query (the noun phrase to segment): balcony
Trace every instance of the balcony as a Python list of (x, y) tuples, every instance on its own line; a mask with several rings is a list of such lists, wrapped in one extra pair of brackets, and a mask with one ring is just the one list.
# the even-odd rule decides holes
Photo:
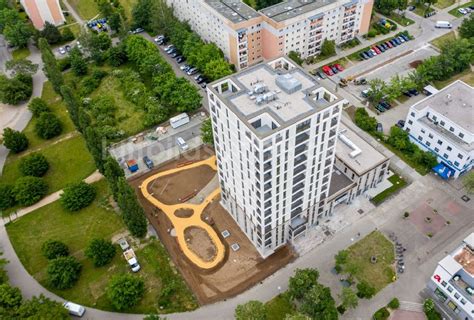
[(297, 192), (297, 193), (293, 195), (292, 200), (292, 202), (294, 202), (299, 199), (304, 195), (304, 192), (302, 191), (301, 191)]
[(263, 171), (265, 172), (271, 169), (272, 167), (271, 162), (269, 162), (265, 164), (264, 167)]
[(299, 200), (295, 202), (291, 205), (291, 209), (293, 210), (302, 205), (303, 204), (303, 200), (301, 199), (299, 199)]
[(298, 184), (292, 189), (292, 193), (298, 192), (300, 190), (304, 187), (304, 183), (300, 183)]
[(293, 175), (295, 176), (302, 172), (307, 168), (305, 164), (303, 164), (301, 165), (294, 170)]
[(305, 179), (305, 174), (303, 173), (298, 176), (294, 178), (293, 183), (294, 184), (298, 184), (300, 182)]
[(301, 155), (296, 158), (295, 157), (295, 161), (294, 165), (296, 166), (302, 163), (302, 162), (307, 160), (307, 158), (305, 154), (303, 154)]
[(297, 156), (301, 153), (307, 150), (307, 145), (305, 144), (303, 145), (301, 145), (296, 148), (295, 149), (295, 156)]
[(307, 133), (303, 133), (299, 135), (298, 135), (295, 140), (295, 145), (298, 145), (303, 142), (308, 140), (309, 139), (309, 135)]
[(271, 159), (272, 156), (271, 151), (266, 151), (264, 154), (264, 162), (265, 162), (270, 159)]
[(264, 175), (264, 180), (265, 182), (271, 179), (272, 177), (272, 176), (271, 172), (269, 172)]
[(271, 189), (272, 186), (273, 185), (269, 182), (265, 184), (264, 187), (264, 191), (268, 191), (266, 190)]

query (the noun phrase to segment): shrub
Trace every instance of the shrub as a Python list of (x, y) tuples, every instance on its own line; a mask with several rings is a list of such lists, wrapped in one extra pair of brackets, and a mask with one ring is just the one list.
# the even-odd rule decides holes
[(57, 61), (57, 65), (60, 71), (64, 71), (70, 68), (71, 68), (71, 60), (69, 56), (66, 57), (61, 59), (58, 59)]
[(51, 285), (57, 289), (61, 289), (61, 290), (70, 288), (76, 283), (79, 278), (82, 266), (77, 260), (77, 259), (71, 256), (66, 257), (61, 257), (51, 260), (48, 265), (47, 270), (48, 279)]
[(383, 307), (376, 311), (373, 317), (374, 320), (385, 320), (389, 318), (390, 314), (390, 312), (384, 307)]
[(337, 308), (337, 310), (341, 315), (345, 313), (346, 310), (344, 306), (343, 305), (339, 305)]
[(48, 187), (46, 183), (42, 179), (38, 177), (26, 176), (27, 177), (22, 177), (16, 180), (14, 187), (15, 200), (22, 206), (29, 206), (37, 202), (47, 193)]
[(288, 53), (288, 57), (294, 61), (296, 63), (301, 66), (304, 60), (300, 57), (300, 53), (299, 52), (291, 51)]
[(19, 169), (22, 174), (26, 176), (30, 176), (39, 177), (45, 175), (49, 168), (49, 164), (45, 156), (40, 153), (34, 153), (26, 157), (22, 158), (19, 164)]
[(4, 210), (14, 206), (16, 203), (15, 194), (12, 185), (4, 184), (0, 184), (0, 210)]
[(121, 274), (113, 277), (110, 282), (106, 290), (108, 298), (114, 307), (116, 309), (120, 311), (128, 309), (132, 307), (137, 304), (142, 297), (144, 293), (144, 281), (140, 278), (133, 276), (129, 274)]
[(35, 130), (37, 134), (40, 138), (46, 139), (50, 139), (57, 136), (61, 134), (62, 130), (62, 125), (58, 117), (52, 113), (43, 113), (39, 116), (35, 126)]
[(116, 247), (109, 241), (102, 239), (93, 239), (89, 244), (85, 251), (85, 255), (89, 258), (93, 260), (94, 266), (99, 267), (103, 266), (111, 262), (111, 261), (115, 255), (116, 251)]
[(404, 216), (403, 214), (404, 218), (408, 218), (410, 214), (408, 213), (410, 212), (404, 212)]
[(95, 187), (86, 183), (82, 181), (81, 182), (73, 184), (65, 188), (63, 192), (60, 197), (60, 201), (64, 208), (69, 211), (77, 211), (90, 205), (93, 201), (95, 199), (96, 193)]
[[(12, 287), (7, 283), (3, 283), (5, 284), (0, 284), (0, 310), (5, 311), (18, 308), (21, 305), (22, 299), (21, 291), (17, 288), (16, 287)], [(6, 316), (8, 315), (8, 312), (4, 313), (2, 312), (3, 315)]]
[(377, 35), (377, 31), (374, 29), (370, 29), (367, 34), (368, 39), (369, 38), (372, 38), (376, 36)]
[(43, 244), (41, 248), (42, 253), (44, 257), (45, 257), (49, 260), (55, 259), (61, 257), (65, 257), (69, 255), (69, 250), (66, 244), (63, 243), (59, 241), (53, 240), (48, 240), (43, 243)]
[(29, 143), (27, 138), (25, 134), (19, 131), (14, 130), (10, 128), (5, 128), (3, 134), (3, 142), (4, 146), (10, 150), (15, 153), (18, 153), (23, 151), (27, 149)]
[(13, 78), (8, 78), (4, 75), (0, 73), (0, 102), (8, 104), (16, 105), (23, 101), (28, 100), (32, 93), (32, 79), (31, 75), (19, 73)]
[(28, 109), (32, 112), (33, 116), (37, 117), (41, 114), (45, 112), (49, 112), (51, 111), (48, 106), (46, 102), (40, 98), (38, 97), (36, 97), (32, 99), (28, 106)]
[(328, 57), (334, 55), (336, 52), (335, 45), (335, 41), (333, 40), (327, 40), (325, 39), (322, 44), (321, 47), (321, 56)]
[(393, 298), (388, 304), (387, 306), (392, 309), (398, 309), (400, 307), (400, 303), (398, 298)]
[(361, 282), (357, 284), (357, 291), (358, 289), (357, 296), (360, 298), (364, 298), (369, 299), (375, 295), (375, 291), (377, 291), (365, 281), (361, 281)]
[(69, 27), (66, 27), (61, 30), (61, 37), (62, 41), (67, 42), (71, 41), (75, 39), (75, 37), (73, 33)]

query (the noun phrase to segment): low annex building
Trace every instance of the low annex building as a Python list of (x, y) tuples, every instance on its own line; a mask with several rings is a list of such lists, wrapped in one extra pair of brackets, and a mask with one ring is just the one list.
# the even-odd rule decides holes
[(41, 30), (44, 28), (44, 24), (48, 22), (56, 26), (64, 24), (66, 20), (64, 16), (60, 5), (59, 0), (21, 0), (22, 5), (33, 24), (36, 29)]

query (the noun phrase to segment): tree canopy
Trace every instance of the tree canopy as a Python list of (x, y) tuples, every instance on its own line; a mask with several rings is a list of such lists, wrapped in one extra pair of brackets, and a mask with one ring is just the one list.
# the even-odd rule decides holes
[(259, 301), (253, 300), (241, 305), (238, 305), (235, 311), (235, 320), (246, 320), (250, 319), (255, 320), (267, 320), (266, 311), (265, 305)]
[(129, 309), (138, 303), (141, 299), (144, 293), (145, 289), (144, 281), (140, 278), (129, 274), (121, 274), (113, 277), (110, 281), (107, 287), (107, 296), (114, 307), (116, 309), (120, 311)]

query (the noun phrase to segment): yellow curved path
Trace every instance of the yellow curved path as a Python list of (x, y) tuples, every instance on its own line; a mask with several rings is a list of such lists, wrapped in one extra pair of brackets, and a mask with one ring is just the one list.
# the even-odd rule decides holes
[[(151, 176), (144, 180), (140, 187), (142, 193), (147, 200), (155, 206), (161, 209), (168, 217), (171, 221), (176, 231), (178, 242), (185, 255), (197, 266), (204, 269), (211, 269), (218, 265), (224, 258), (225, 252), (225, 248), (219, 237), (212, 227), (201, 219), (201, 215), (207, 205), (216, 197), (220, 194), (220, 189), (218, 188), (211, 192), (201, 204), (190, 204), (186, 203), (170, 205), (165, 204), (156, 199), (148, 190), (148, 185), (156, 179), (165, 176), (182, 171), (194, 168), (199, 166), (206, 165), (217, 171), (216, 161), (216, 157), (213, 156), (205, 160), (197, 162), (181, 167), (164, 171)], [(206, 261), (202, 259), (191, 250), (189, 248), (186, 242), (184, 231), (186, 228), (195, 226), (204, 229), (208, 234), (216, 248), (216, 255), (212, 261)], [(189, 209), (193, 210), (192, 216), (183, 218), (177, 216), (173, 213), (180, 209)]]

